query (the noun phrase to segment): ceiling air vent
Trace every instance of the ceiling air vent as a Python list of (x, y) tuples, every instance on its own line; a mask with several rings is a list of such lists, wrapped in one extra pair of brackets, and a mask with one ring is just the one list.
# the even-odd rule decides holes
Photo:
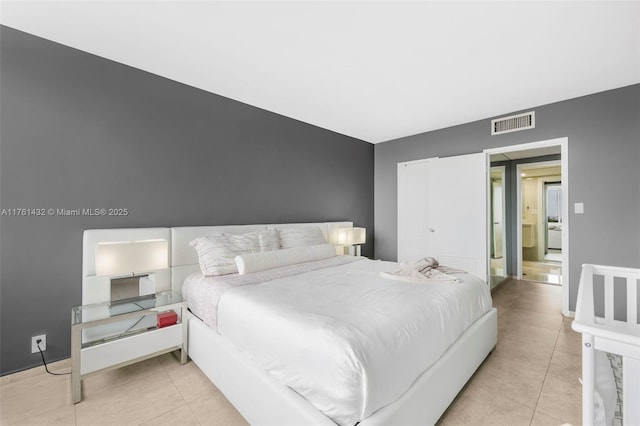
[(492, 126), (491, 134), (494, 135), (535, 128), (535, 111), (525, 113), (491, 120), (491, 128)]

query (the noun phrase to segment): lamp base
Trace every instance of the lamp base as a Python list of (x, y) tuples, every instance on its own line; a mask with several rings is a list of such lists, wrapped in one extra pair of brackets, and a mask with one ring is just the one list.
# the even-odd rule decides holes
[(352, 246), (348, 246), (348, 253), (346, 254), (353, 256), (361, 256), (361, 245), (350, 245)]

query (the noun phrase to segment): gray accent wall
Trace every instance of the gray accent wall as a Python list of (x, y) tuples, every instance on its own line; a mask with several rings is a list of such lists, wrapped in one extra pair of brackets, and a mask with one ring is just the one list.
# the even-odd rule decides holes
[[(39, 355), (31, 355), (31, 335), (47, 334), (47, 359), (53, 361), (70, 356), (70, 309), (81, 303), (82, 231), (91, 228), (111, 228), (329, 221), (349, 220), (368, 229), (368, 241), (373, 241), (373, 148), (372, 144), (322, 129), (39, 38), (4, 26), (1, 30), (1, 59), (0, 209), (77, 209), (116, 208), (129, 209), (127, 216), (1, 216), (0, 220), (1, 374), (41, 364)], [(363, 254), (373, 256), (373, 243), (363, 245)]]
[[(397, 163), (425, 158), (451, 156), (481, 152), (486, 149), (559, 138), (568, 137), (570, 224), (569, 246), (570, 290), (570, 309), (574, 311), (581, 264), (592, 263), (640, 268), (640, 84), (542, 106), (534, 106), (523, 111), (536, 110), (536, 128), (497, 136), (490, 135), (490, 120), (494, 117), (449, 128), (420, 134), (375, 145), (375, 257), (395, 261), (397, 254)], [(573, 205), (577, 202), (584, 202), (584, 214), (573, 214)], [(506, 111), (502, 117), (516, 112)]]

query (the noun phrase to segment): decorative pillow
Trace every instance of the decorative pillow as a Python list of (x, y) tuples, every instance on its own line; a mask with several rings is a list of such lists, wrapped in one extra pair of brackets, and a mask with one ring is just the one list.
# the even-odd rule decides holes
[(327, 242), (321, 229), (315, 226), (309, 227), (290, 227), (278, 228), (278, 231), (280, 240), (280, 244), (283, 249), (288, 248), (310, 246), (315, 245), (326, 244)]
[(211, 276), (231, 274), (238, 272), (235, 263), (234, 258), (239, 255), (253, 253), (258, 253), (262, 251), (277, 250), (279, 247), (279, 242), (276, 230), (267, 230), (236, 235), (228, 234), (222, 234), (200, 237), (192, 241), (189, 245), (195, 248), (198, 254), (199, 262), (202, 273), (206, 276)]
[(275, 250), (280, 250), (280, 242), (278, 232), (275, 228), (270, 228), (263, 231), (257, 232), (259, 248), (260, 248), (260, 252), (263, 252)]
[(336, 256), (336, 250), (332, 244), (324, 244), (301, 247), (297, 247), (260, 253), (245, 254), (236, 256), (235, 261), (238, 270), (240, 274), (246, 274), (294, 264), (324, 259)]

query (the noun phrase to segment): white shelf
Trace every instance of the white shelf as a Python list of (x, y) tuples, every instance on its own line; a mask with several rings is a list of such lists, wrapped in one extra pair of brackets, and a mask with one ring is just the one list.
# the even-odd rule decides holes
[(177, 324), (157, 329), (85, 348), (81, 350), (81, 375), (85, 375), (121, 364), (128, 364), (133, 360), (144, 359), (149, 356), (167, 352), (182, 348), (182, 324)]

